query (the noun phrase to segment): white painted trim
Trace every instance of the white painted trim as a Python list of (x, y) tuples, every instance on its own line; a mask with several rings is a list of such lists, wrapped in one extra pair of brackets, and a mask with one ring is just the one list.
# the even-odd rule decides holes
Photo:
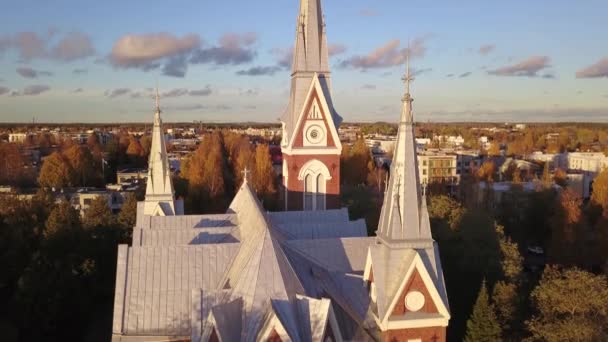
[(449, 319), (446, 318), (439, 315), (435, 315), (435, 317), (421, 318), (405, 318), (397, 320), (389, 320), (387, 326), (387, 330), (411, 329), (414, 328), (440, 327), (447, 327), (448, 325)]
[(318, 73), (315, 72), (309, 90), (302, 107), (296, 124), (292, 132), (293, 135), (288, 143), (287, 149), (291, 150), (293, 146), (295, 134), (300, 131), (303, 120), (307, 119), (307, 115), (304, 111), (311, 100), (314, 89), (318, 95), (320, 104), (322, 106), (329, 129), (332, 134), (335, 146), (340, 152), (342, 148), (341, 142), (330, 111), (322, 88), (319, 81)]
[(329, 170), (326, 165), (317, 159), (311, 159), (303, 165), (300, 169), (298, 176), (298, 180), (302, 181), (307, 174), (311, 174), (316, 177), (318, 174), (322, 174), (325, 178), (326, 182), (327, 181), (332, 179), (331, 174)]
[(280, 321), (274, 312), (272, 312), (272, 317), (266, 321), (256, 339), (256, 341), (266, 341), (269, 337), (274, 328), (279, 336), (280, 336), (281, 340), (286, 342), (291, 341), (291, 339)]
[(295, 149), (291, 149), (291, 147), (282, 149), (282, 153), (290, 156), (297, 155), (341, 155), (341, 150), (334, 147), (329, 148), (309, 147), (304, 147)]
[(371, 271), (372, 271), (371, 253), (371, 249), (369, 247), (368, 249), (366, 261), (366, 262), (364, 270), (363, 279), (365, 281), (369, 281)]
[[(449, 320), (450, 316), (446, 306), (438, 292), (418, 252), (416, 251), (414, 258), (406, 274), (392, 299), (387, 311), (382, 319), (383, 326), (388, 326), (390, 316), (394, 309), (401, 294), (412, 275), (414, 270), (418, 270), (426, 288), (430, 295), (440, 315), (446, 322)], [(410, 319), (417, 320), (414, 317)]]

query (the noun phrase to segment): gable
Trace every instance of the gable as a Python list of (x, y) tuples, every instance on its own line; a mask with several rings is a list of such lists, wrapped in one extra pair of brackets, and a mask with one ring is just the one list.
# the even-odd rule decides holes
[(317, 74), (313, 79), (307, 96), (293, 131), (293, 137), (289, 143), (289, 149), (294, 148), (328, 148), (332, 149), (336, 148), (341, 149), (341, 144), (337, 132), (336, 124), (333, 119), (332, 113), (329, 106), (322, 88)]
[[(438, 313), (437, 308), (432, 298), (428, 289), (421, 276), (419, 271), (415, 269), (409, 280), (406, 282), (406, 286), (402, 289), (395, 306), (391, 314), (393, 316), (403, 315), (410, 312)], [(423, 307), (418, 310), (414, 311), (407, 307), (417, 303), (406, 303), (406, 296), (409, 294), (418, 294), (416, 293), (422, 294), (424, 301)], [(415, 297), (413, 300), (417, 300)]]

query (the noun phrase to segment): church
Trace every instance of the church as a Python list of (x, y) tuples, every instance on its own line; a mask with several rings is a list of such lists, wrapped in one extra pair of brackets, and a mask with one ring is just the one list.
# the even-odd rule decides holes
[(350, 221), (346, 208), (339, 208), (340, 141), (336, 132), (341, 120), (332, 105), (326, 37), (320, 0), (301, 0), (297, 23), (290, 100), (283, 118), (283, 176), (285, 212), (266, 212), (248, 182), (246, 169), (243, 183), (225, 213), (206, 215), (184, 215), (182, 202), (175, 199), (164, 141), (160, 105), (157, 98), (145, 200), (138, 204), (132, 245), (119, 245), (118, 252), (112, 334), (112, 341), (412, 341), (445, 341), (450, 313), (437, 242), (432, 237), (425, 195), (418, 177), (412, 99), (409, 89), (409, 63), (394, 156), (376, 235), (368, 238), (364, 220)]

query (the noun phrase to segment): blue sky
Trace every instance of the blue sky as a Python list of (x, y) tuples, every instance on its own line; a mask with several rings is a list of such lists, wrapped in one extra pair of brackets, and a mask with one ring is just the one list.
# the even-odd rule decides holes
[[(286, 106), (289, 87), (289, 70), (280, 62), (287, 60), (294, 38), (298, 0), (146, 1), (45, 1), (23, 0), (4, 4), (0, 19), (0, 122), (29, 122), (34, 115), (41, 122), (75, 122), (148, 121), (152, 114), (151, 87), (160, 84), (165, 121), (276, 121)], [(428, 121), (608, 121), (608, 46), (606, 42), (608, 1), (482, 1), (324, 0), (323, 4), (329, 43), (335, 53), (331, 57), (334, 104), (346, 121), (395, 121), (398, 116), (403, 85), (401, 81), (403, 52), (410, 40), (416, 76), (412, 89), (417, 120)]]

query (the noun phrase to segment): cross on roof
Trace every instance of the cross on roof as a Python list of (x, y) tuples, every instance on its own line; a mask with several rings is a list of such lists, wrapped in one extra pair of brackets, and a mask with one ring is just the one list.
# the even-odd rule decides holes
[(243, 182), (246, 183), (248, 182), (249, 175), (251, 172), (246, 166), (245, 169), (241, 172), (243, 175)]
[(409, 64), (410, 56), (410, 47), (408, 42), (408, 45), (406, 57), (406, 72), (403, 77), (402, 79), (406, 85), (406, 94), (410, 94), (410, 82), (414, 81), (415, 79), (411, 73), (410, 70), (410, 62)]

